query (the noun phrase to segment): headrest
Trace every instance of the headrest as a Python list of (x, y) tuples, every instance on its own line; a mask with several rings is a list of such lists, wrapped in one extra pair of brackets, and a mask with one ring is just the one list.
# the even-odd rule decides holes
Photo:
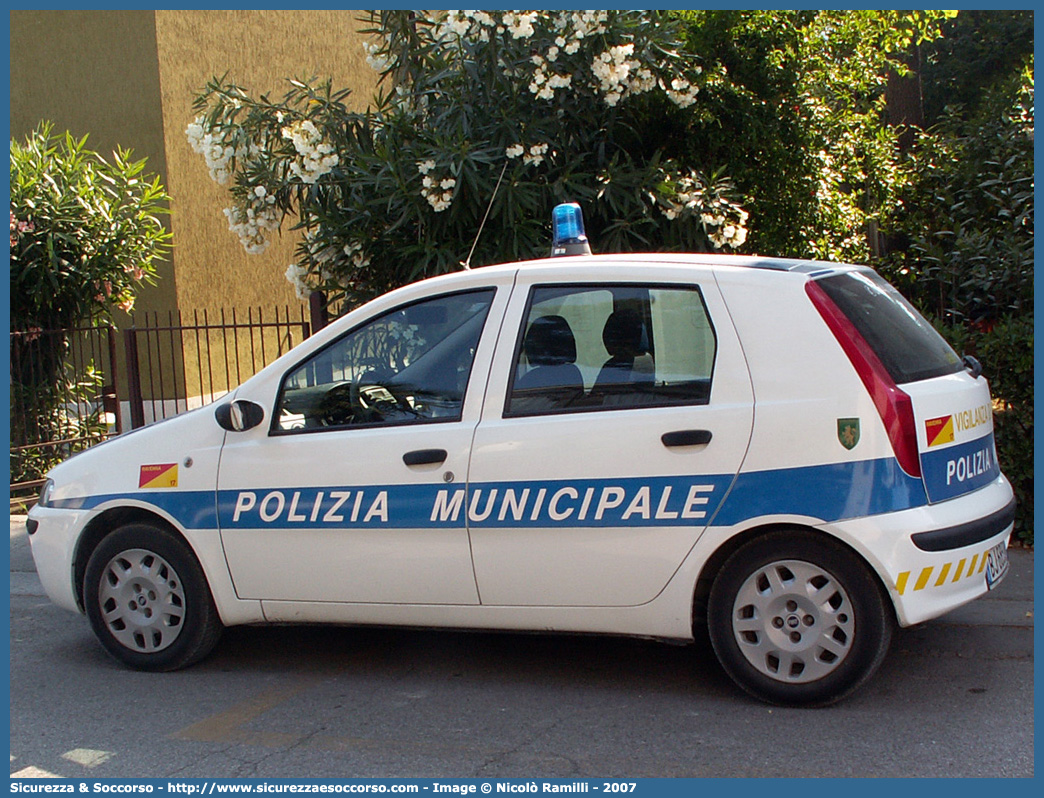
[(642, 341), (644, 330), (644, 325), (638, 313), (632, 309), (626, 308), (611, 313), (605, 323), (602, 335), (604, 346), (612, 358), (634, 358), (644, 352)]
[(574, 336), (568, 323), (562, 316), (550, 315), (535, 319), (530, 325), (525, 337), (523, 347), (530, 366), (555, 366), (576, 362), (576, 345)]

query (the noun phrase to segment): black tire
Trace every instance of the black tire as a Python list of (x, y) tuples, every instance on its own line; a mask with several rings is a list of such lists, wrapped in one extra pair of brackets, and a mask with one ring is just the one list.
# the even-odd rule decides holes
[(823, 706), (840, 700), (864, 684), (877, 670), (888, 651), (895, 622), (891, 605), (868, 566), (853, 552), (836, 541), (806, 530), (774, 530), (743, 545), (728, 558), (715, 578), (708, 600), (708, 630), (715, 653), (725, 671), (741, 688), (762, 701), (785, 706)]
[(104, 538), (90, 556), (85, 572), (84, 604), (92, 629), (106, 650), (119, 661), (133, 668), (148, 671), (170, 671), (186, 667), (204, 658), (215, 646), (223, 629), (202, 570), (193, 554), (186, 544), (168, 530), (142, 523), (134, 523), (119, 528)]

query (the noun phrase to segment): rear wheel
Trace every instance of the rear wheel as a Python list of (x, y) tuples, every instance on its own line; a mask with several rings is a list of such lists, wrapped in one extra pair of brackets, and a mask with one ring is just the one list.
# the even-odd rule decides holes
[(748, 542), (730, 556), (716, 577), (707, 603), (710, 640), (725, 671), (745, 690), (763, 701), (785, 705), (825, 705), (841, 699), (866, 682), (876, 671), (887, 653), (894, 624), (892, 609), (871, 571), (858, 556), (834, 540), (800, 530), (777, 530)]
[(193, 664), (207, 655), (219, 639), (222, 628), (203, 573), (194, 555), (181, 540), (168, 531), (148, 524), (131, 524), (118, 529), (102, 540), (89, 559), (85, 573), (84, 605), (93, 630), (105, 648), (118, 660), (137, 669), (155, 671), (175, 670)]

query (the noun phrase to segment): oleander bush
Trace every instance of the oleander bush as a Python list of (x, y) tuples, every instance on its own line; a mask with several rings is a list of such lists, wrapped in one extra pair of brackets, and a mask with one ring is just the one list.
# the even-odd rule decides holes
[[(101, 380), (89, 362), (85, 372), (76, 373), (69, 363), (69, 330), (107, 320), (115, 310), (130, 311), (139, 288), (155, 280), (155, 264), (168, 251), (170, 235), (160, 217), (167, 212), (168, 196), (156, 177), (145, 174), (146, 160), (133, 160), (131, 152), (119, 149), (107, 160), (87, 147), (87, 138), (55, 132), (52, 124), (44, 121), (23, 141), (10, 141), (10, 275), (11, 347), (10, 406), (19, 410), (11, 416), (11, 481), (35, 480), (76, 449), (105, 436), (99, 408), (94, 406)], [(14, 447), (55, 441), (62, 442), (28, 450)], [(90, 404), (86, 416), (80, 409)]]
[(344, 93), (318, 81), (293, 80), (291, 90), (278, 100), (252, 96), (228, 79), (214, 79), (197, 99), (197, 117), (186, 130), (193, 147), (204, 156), (215, 180), (230, 186), (229, 224), (249, 252), (261, 251), (288, 214), (303, 236), (287, 275), (302, 297), (317, 287), (349, 307), (410, 280), (471, 266), (548, 254), (550, 209), (560, 201), (579, 201), (596, 251), (665, 249), (743, 251), (749, 215), (722, 166), (701, 158), (677, 159), (668, 133), (702, 111), (701, 98), (706, 86), (726, 78), (682, 47), (680, 23), (668, 13), (628, 11), (435, 12), (374, 11), (368, 59), (381, 76), (380, 90), (367, 113), (347, 112)]

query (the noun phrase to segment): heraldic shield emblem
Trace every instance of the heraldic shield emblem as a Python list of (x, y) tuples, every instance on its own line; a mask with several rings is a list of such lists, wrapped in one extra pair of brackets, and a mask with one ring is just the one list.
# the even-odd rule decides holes
[(857, 445), (860, 439), (860, 420), (857, 418), (845, 418), (837, 420), (838, 439), (844, 448), (851, 450)]

